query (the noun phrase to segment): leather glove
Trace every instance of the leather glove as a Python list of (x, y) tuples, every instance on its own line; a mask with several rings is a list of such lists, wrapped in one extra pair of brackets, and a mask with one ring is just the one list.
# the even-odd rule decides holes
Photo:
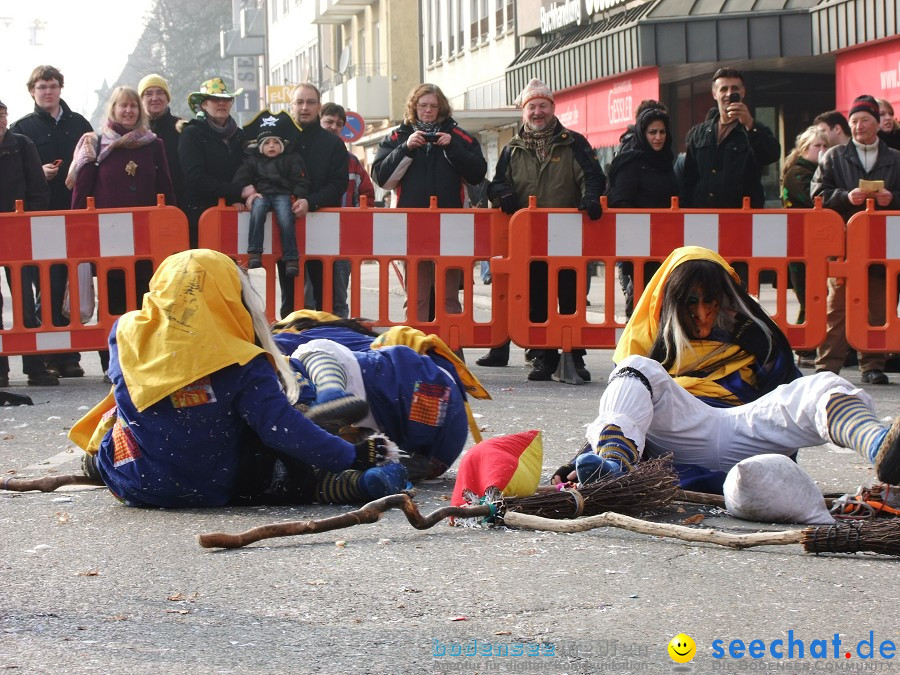
[(585, 197), (581, 202), (578, 208), (581, 210), (586, 211), (590, 220), (595, 221), (601, 218), (602, 214), (602, 208), (598, 200)]
[(517, 197), (514, 192), (510, 192), (501, 196), (499, 200), (502, 212), (510, 216), (520, 209)]
[(363, 470), (368, 469), (383, 463), (387, 460), (388, 448), (386, 439), (382, 437), (371, 437), (363, 441), (354, 445), (356, 455), (356, 459), (350, 468), (358, 470)]

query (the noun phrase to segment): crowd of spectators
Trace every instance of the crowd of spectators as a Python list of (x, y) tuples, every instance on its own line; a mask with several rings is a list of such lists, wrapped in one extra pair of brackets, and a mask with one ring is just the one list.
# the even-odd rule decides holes
[[(312, 260), (302, 261), (291, 246), (294, 219), (322, 208), (358, 206), (363, 195), (370, 206), (376, 198), (373, 182), (392, 197), (390, 207), (427, 207), (434, 196), (440, 209), (468, 206), (466, 194), (481, 185), (485, 204), (512, 214), (536, 195), (539, 207), (581, 208), (592, 221), (602, 217), (600, 197), (605, 194), (610, 208), (666, 208), (676, 196), (683, 208), (740, 209), (746, 197), (754, 210), (765, 207), (762, 175), (783, 156), (774, 132), (755, 118), (742, 72), (722, 67), (710, 79), (713, 104), (705, 119), (691, 128), (684, 141), (685, 152), (677, 156), (667, 106), (659, 101), (642, 101), (608, 169), (608, 180), (586, 138), (556, 118), (553, 91), (539, 80), (531, 80), (516, 101), (523, 114), (516, 133), (501, 151), (496, 167), (488, 167), (475, 135), (457, 125), (448, 99), (437, 85), (424, 83), (410, 91), (402, 123), (387, 134), (378, 147), (370, 175), (340, 137), (347, 111), (335, 103), (322, 104), (320, 91), (310, 82), (294, 87), (289, 112), (297, 132), (274, 141), (248, 135), (231, 113), (236, 95), (222, 78), (211, 78), (187, 96), (193, 118), (185, 121), (170, 112), (171, 94), (166, 78), (154, 73), (141, 78), (137, 88), (116, 87), (108, 102), (106, 119), (97, 132), (60, 97), (65, 81), (57, 67), (42, 65), (35, 68), (26, 84), (36, 106), (7, 129), (8, 110), (0, 103), (0, 163), (11, 168), (0, 178), (0, 210), (11, 211), (19, 198), (28, 210), (84, 209), (91, 197), (96, 208), (155, 205), (159, 194), (186, 213), (191, 247), (197, 247), (200, 215), (221, 200), (241, 208), (261, 207), (250, 251), (250, 267), (260, 266), (260, 220), (277, 200), (284, 254), (277, 264), (283, 317), (298, 308), (295, 291), (302, 291), (304, 308), (323, 309), (323, 263)], [(809, 208), (818, 195), (846, 221), (873, 199), (876, 209), (900, 209), (900, 129), (889, 101), (864, 95), (855, 100), (848, 119), (835, 110), (814, 117), (782, 164), (781, 195), (784, 208)], [(834, 278), (828, 282), (828, 336), (817, 352), (798, 355), (819, 370), (839, 371), (849, 350), (844, 333), (843, 286)], [(548, 298), (547, 265), (533, 262), (530, 272), (530, 321), (545, 321), (553, 304), (563, 315), (576, 312), (576, 274), (571, 270), (560, 273), (557, 299)], [(24, 357), (24, 369), (30, 385), (57, 385), (60, 377), (83, 376), (77, 352)], [(416, 286), (417, 307), (410, 314), (421, 322), (435, 319), (435, 266), (423, 261), (406, 275)], [(25, 327), (40, 326), (42, 295), (37, 267), (25, 267), (20, 278)], [(50, 269), (50, 314), (54, 325), (67, 325), (68, 266), (56, 263)], [(336, 259), (332, 269), (332, 312), (349, 317), (350, 262)], [(623, 261), (618, 267), (628, 317), (635, 305), (635, 281), (645, 285), (657, 267), (648, 264), (636, 280), (633, 264)], [(531, 380), (551, 380), (561, 356), (552, 350), (530, 350)], [(462, 270), (450, 270), (441, 284), (445, 312), (461, 313)], [(884, 270), (873, 269), (870, 280), (870, 321), (884, 322)], [(862, 354), (859, 361), (864, 384), (886, 384), (884, 354)], [(126, 311), (126, 273), (112, 272), (106, 285), (111, 313)], [(799, 323), (805, 320), (804, 265), (793, 264), (788, 274), (800, 305)], [(240, 169), (243, 164), (274, 166), (276, 153), (285, 176), (272, 191), (273, 176)], [(481, 366), (506, 366), (510, 357), (508, 342), (476, 361)], [(138, 302), (148, 284), (151, 269), (137, 267), (131, 276)], [(580, 379), (590, 380), (582, 351), (574, 351), (572, 358)], [(881, 189), (864, 193), (858, 180), (883, 181)], [(0, 360), (0, 387), (8, 384), (8, 363)], [(248, 143), (259, 141), (250, 156), (245, 154)], [(302, 266), (303, 287), (295, 282)]]

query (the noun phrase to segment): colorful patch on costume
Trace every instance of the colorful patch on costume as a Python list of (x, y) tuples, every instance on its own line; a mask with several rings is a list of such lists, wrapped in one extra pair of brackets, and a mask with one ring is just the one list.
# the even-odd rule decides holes
[(179, 408), (192, 407), (216, 402), (216, 397), (212, 387), (210, 378), (206, 376), (182, 388), (170, 395), (170, 399), (174, 408)]
[(117, 419), (112, 432), (112, 438), (114, 446), (114, 453), (113, 462), (115, 467), (118, 467), (138, 459), (142, 456), (136, 440), (132, 432), (128, 426), (122, 423), (121, 419)]
[(414, 389), (412, 401), (408, 420), (432, 426), (440, 426), (445, 419), (450, 396), (450, 390), (448, 386), (426, 383), (417, 380)]

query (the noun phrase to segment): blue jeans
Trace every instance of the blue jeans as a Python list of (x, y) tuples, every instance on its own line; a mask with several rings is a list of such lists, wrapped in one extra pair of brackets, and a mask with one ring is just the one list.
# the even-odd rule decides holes
[(266, 215), (269, 211), (273, 212), (280, 231), (283, 255), (284, 260), (295, 261), (299, 259), (296, 240), (295, 217), (291, 209), (290, 194), (264, 194), (252, 202), (250, 219), (248, 243), (248, 253), (262, 253), (264, 237), (264, 227)]

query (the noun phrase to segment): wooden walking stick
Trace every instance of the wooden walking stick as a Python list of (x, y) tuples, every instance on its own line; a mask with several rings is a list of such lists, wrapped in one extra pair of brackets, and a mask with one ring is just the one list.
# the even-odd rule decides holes
[(296, 521), (259, 526), (238, 534), (231, 534), (220, 532), (202, 534), (198, 536), (199, 545), (205, 548), (239, 548), (263, 539), (317, 533), (377, 522), (386, 511), (393, 509), (401, 509), (413, 527), (420, 530), (429, 529), (447, 517), (489, 517), (497, 514), (497, 509), (492, 505), (480, 505), (472, 507), (443, 507), (425, 516), (421, 514), (417, 506), (408, 494), (395, 494), (373, 501), (356, 510), (332, 517), (319, 520)]
[(344, 528), (360, 524), (377, 522), (383, 513), (394, 508), (401, 509), (415, 529), (427, 529), (444, 519), (450, 517), (463, 519), (492, 518), (499, 513), (512, 510), (558, 518), (569, 518), (612, 510), (629, 512), (646, 511), (667, 505), (677, 493), (677, 478), (669, 460), (659, 459), (640, 463), (633, 471), (619, 477), (605, 477), (580, 490), (553, 490), (528, 497), (504, 499), (500, 496), (494, 502), (464, 507), (443, 507), (426, 516), (422, 515), (414, 501), (407, 494), (394, 495), (370, 502), (357, 510), (322, 520), (295, 521), (260, 526), (239, 534), (211, 533), (199, 535), (199, 545), (209, 548), (236, 548), (268, 538), (309, 534)]
[(102, 480), (79, 474), (48, 476), (40, 478), (21, 478), (10, 476), (0, 479), (0, 490), (19, 492), (33, 491), (52, 492), (61, 487), (69, 485), (83, 485), (104, 486)]

